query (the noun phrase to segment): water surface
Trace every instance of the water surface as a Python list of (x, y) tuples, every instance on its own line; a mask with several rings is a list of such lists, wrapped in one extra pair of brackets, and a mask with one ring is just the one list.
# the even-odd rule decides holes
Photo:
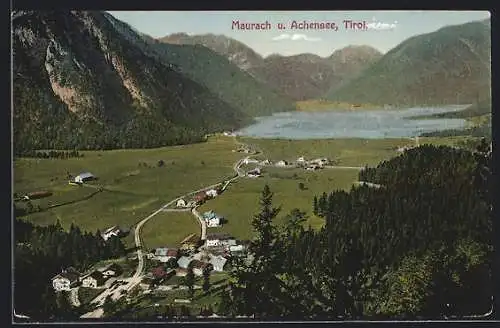
[(257, 122), (236, 132), (237, 135), (262, 138), (311, 139), (338, 138), (389, 138), (412, 137), (424, 133), (452, 129), (463, 129), (467, 122), (463, 119), (448, 119), (444, 118), (434, 119), (410, 119), (416, 116), (428, 115), (462, 110), (469, 105), (456, 105), (441, 107), (416, 107), (407, 109), (339, 111), (303, 112), (293, 112), (277, 113), (272, 116), (256, 118)]

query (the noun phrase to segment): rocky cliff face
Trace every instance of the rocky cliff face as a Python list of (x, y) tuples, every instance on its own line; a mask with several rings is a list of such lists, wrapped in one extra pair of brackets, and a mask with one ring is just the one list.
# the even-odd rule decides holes
[(14, 140), (17, 149), (36, 148), (66, 148), (70, 147), (89, 148), (146, 147), (180, 143), (198, 140), (207, 132), (240, 127), (249, 120), (247, 115), (229, 105), (200, 84), (183, 75), (166, 62), (154, 57), (145, 45), (134, 42), (135, 36), (122, 34), (117, 29), (117, 24), (106, 14), (98, 12), (31, 12), (13, 12), (14, 92)]

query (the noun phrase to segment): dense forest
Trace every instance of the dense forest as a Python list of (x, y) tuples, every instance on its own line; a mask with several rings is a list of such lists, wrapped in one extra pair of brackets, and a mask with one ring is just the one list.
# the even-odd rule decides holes
[(31, 319), (48, 320), (75, 319), (77, 311), (72, 310), (66, 293), (56, 293), (53, 289), (51, 279), (63, 269), (72, 266), (76, 269), (83, 271), (99, 260), (123, 256), (126, 252), (123, 244), (119, 238), (112, 238), (105, 242), (99, 232), (94, 233), (82, 232), (76, 225), (71, 225), (69, 231), (64, 231), (59, 221), (52, 225), (41, 227), (16, 218), (14, 226), (15, 237), (14, 266), (14, 307), (17, 313), (29, 316)]
[(383, 183), (383, 188), (354, 187), (348, 192), (337, 190), (317, 198), (315, 211), (325, 218), (326, 224), (320, 231), (303, 228), (304, 214), (297, 210), (291, 212), (284, 227), (273, 224), (273, 220), (280, 210), (272, 205), (272, 193), (266, 185), (261, 198), (261, 210), (252, 221), (257, 236), (250, 246), (252, 261), (234, 261), (228, 292), (217, 312), (231, 316), (246, 315), (262, 318), (370, 319), (399, 318), (407, 319), (424, 318), (441, 319), (447, 316), (462, 316), (487, 313), (491, 307), (492, 205), (489, 182), (491, 153), (488, 142), (483, 141), (476, 151), (426, 145), (408, 151), (398, 157), (362, 171), (359, 179)]

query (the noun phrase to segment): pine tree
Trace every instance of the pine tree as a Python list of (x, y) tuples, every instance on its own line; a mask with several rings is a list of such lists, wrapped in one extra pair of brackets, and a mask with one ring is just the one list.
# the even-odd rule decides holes
[(185, 277), (185, 283), (189, 290), (190, 299), (191, 298), (193, 298), (194, 294), (194, 286), (195, 278), (193, 270), (193, 268), (189, 266), (187, 274)]
[(319, 211), (318, 210), (318, 200), (317, 196), (314, 196), (313, 203), (313, 213), (314, 215), (318, 215)]
[(202, 287), (205, 294), (208, 294), (210, 287), (210, 272), (207, 270), (206, 269), (203, 273), (203, 285)]

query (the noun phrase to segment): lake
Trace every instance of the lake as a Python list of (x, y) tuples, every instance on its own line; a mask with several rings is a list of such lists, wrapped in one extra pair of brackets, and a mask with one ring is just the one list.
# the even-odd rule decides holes
[(237, 135), (250, 137), (267, 138), (308, 139), (343, 138), (390, 138), (413, 137), (423, 133), (451, 129), (463, 129), (466, 125), (466, 121), (462, 119), (411, 119), (416, 116), (428, 115), (462, 110), (470, 105), (456, 105), (454, 106), (432, 107), (416, 107), (407, 109), (339, 111), (340, 110), (315, 112), (291, 112), (277, 113), (271, 116), (256, 118), (256, 123), (234, 133)]

